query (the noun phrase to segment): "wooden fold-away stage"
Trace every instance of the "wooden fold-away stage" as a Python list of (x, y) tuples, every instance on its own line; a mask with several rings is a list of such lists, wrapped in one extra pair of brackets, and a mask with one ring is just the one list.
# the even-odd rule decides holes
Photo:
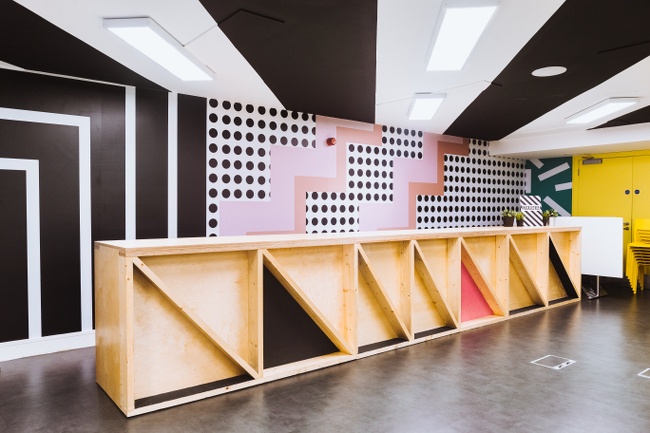
[(97, 382), (127, 416), (142, 414), (376, 354), (575, 301), (580, 298), (580, 228), (503, 228), (484, 228), (308, 235), (282, 235), (96, 242), (95, 247), (96, 373)]

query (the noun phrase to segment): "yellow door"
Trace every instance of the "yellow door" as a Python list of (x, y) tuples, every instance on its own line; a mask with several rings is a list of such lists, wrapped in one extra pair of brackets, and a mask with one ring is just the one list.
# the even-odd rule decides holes
[(633, 184), (632, 223), (634, 225), (634, 220), (642, 218), (646, 219), (650, 218), (650, 156), (638, 156), (634, 158), (633, 171)]
[[(576, 184), (573, 191), (577, 194), (573, 216), (599, 216), (622, 217), (624, 222), (624, 249), (630, 241), (633, 200), (635, 196), (640, 197), (644, 193), (643, 189), (639, 189), (639, 194), (635, 194), (633, 183), (633, 163), (634, 157), (618, 157), (614, 158), (602, 158), (602, 164), (583, 164), (581, 158), (574, 158), (574, 164), (578, 164)], [(650, 198), (650, 181), (647, 190), (647, 197)], [(650, 178), (650, 174), (646, 171), (644, 177)], [(650, 168), (650, 156), (647, 163)], [(645, 204), (650, 210), (650, 204)], [(639, 174), (642, 170), (639, 165)], [(642, 212), (640, 207), (638, 212)]]

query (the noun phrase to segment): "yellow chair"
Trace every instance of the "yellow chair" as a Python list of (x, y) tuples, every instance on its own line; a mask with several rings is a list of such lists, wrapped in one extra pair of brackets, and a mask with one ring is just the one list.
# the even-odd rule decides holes
[(637, 287), (644, 290), (644, 277), (648, 266), (650, 266), (650, 219), (634, 219), (632, 242), (628, 243), (626, 254), (626, 276), (634, 293), (636, 293)]

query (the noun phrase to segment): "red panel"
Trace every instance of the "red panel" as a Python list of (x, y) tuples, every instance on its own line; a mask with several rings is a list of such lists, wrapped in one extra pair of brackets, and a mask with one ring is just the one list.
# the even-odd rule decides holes
[(462, 264), (461, 268), (461, 322), (463, 322), (475, 319), (493, 315), (493, 312), (486, 301), (464, 264)]

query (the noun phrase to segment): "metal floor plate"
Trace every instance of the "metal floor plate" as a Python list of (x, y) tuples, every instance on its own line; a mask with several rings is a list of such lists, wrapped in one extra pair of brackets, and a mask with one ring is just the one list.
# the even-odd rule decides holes
[(559, 370), (573, 364), (577, 361), (553, 355), (547, 355), (543, 357), (533, 361), (530, 363), (555, 370)]

